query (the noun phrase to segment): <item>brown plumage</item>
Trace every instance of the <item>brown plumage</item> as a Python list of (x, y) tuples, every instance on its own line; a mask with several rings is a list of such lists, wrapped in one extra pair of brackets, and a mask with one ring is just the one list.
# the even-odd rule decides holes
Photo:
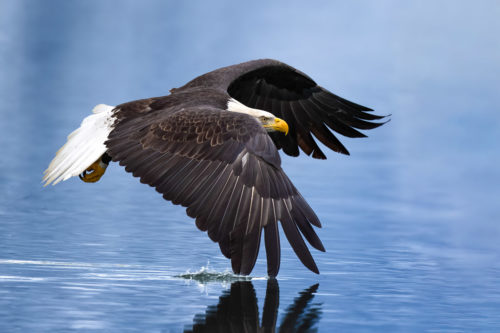
[[(302, 237), (318, 250), (325, 251), (312, 226), (321, 227), (319, 219), (282, 170), (278, 149), (292, 156), (299, 155), (298, 146), (307, 154), (320, 159), (326, 158), (316, 143), (312, 135), (334, 151), (349, 154), (346, 149), (328, 128), (348, 137), (360, 137), (365, 136), (355, 129), (372, 129), (382, 124), (369, 121), (383, 118), (366, 112), (370, 109), (345, 100), (325, 90), (304, 74), (285, 64), (274, 60), (257, 60), (216, 70), (196, 78), (181, 88), (171, 89), (172, 95), (130, 102), (117, 106), (114, 111), (115, 123), (106, 143), (107, 153), (141, 181), (155, 188), (166, 200), (187, 207), (187, 214), (196, 219), (197, 227), (218, 243), (223, 254), (231, 260), (233, 272), (248, 275), (253, 269), (258, 253), (262, 229), (264, 233), (269, 275), (274, 276), (278, 273), (280, 263), (279, 220), (289, 242), (304, 265), (317, 274), (318, 269)], [(290, 128), (288, 136), (280, 132), (268, 133), (256, 118), (247, 114), (227, 111), (228, 102), (231, 97), (250, 107), (268, 111), (285, 120)]]

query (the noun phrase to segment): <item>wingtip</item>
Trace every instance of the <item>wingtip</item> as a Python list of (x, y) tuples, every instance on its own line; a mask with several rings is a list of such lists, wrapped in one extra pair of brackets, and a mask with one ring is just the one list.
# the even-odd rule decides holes
[(392, 119), (388, 118), (392, 116), (392, 114), (390, 113), (388, 114), (379, 116), (381, 120), (382, 119), (388, 119), (380, 123), (377, 123), (382, 125), (390, 121)]
[[(374, 122), (371, 124), (375, 125), (370, 129), (374, 129), (386, 124), (387, 123), (391, 121), (391, 118), (388, 118), (388, 119), (382, 122)], [(381, 119), (388, 117), (392, 116), (391, 115), (390, 113), (389, 115), (383, 116), (383, 118)]]
[(314, 271), (314, 273), (319, 275), (320, 274), (319, 270), (314, 262), (313, 261), (313, 265), (312, 267), (308, 267), (313, 273)]
[(326, 250), (324, 246), (321, 241), (321, 239), (317, 247), (315, 246), (316, 249), (322, 252), (326, 252)]
[(276, 271), (269, 271), (268, 269), (268, 279), (276, 279), (276, 278), (278, 274), (278, 272)]

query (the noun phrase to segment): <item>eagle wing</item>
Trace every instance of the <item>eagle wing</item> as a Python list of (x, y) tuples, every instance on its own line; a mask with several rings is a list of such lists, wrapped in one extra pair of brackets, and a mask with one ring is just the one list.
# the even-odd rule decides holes
[(263, 59), (221, 68), (198, 77), (179, 89), (187, 89), (199, 86), (214, 86), (218, 88), (227, 90), (230, 96), (249, 107), (268, 111), (285, 120), (289, 127), (289, 132), (286, 136), (282, 133), (272, 133), (271, 136), (277, 147), (290, 156), (299, 156), (299, 147), (307, 154), (319, 159), (326, 159), (325, 155), (319, 147), (314, 137), (331, 149), (337, 152), (349, 155), (348, 151), (332, 132), (332, 130), (346, 137), (366, 137), (357, 129), (366, 130), (376, 128), (384, 123), (371, 122), (385, 117), (369, 113), (372, 109), (356, 104), (340, 97), (317, 85), (310, 77), (298, 70), (284, 63), (270, 59)]
[(323, 245), (310, 225), (321, 226), (316, 215), (282, 170), (279, 154), (273, 142), (261, 125), (252, 117), (245, 114), (229, 112), (211, 107), (191, 107), (175, 111), (157, 110), (141, 113), (141, 109), (147, 109), (151, 101), (143, 100), (141, 105), (117, 107), (115, 127), (106, 143), (109, 154), (142, 182), (154, 187), (166, 200), (187, 207), (187, 214), (196, 219), (196, 226), (203, 231), (208, 231), (208, 235), (213, 241), (218, 242), (222, 253), (231, 260), (233, 271), (238, 274), (248, 274), (252, 271), (258, 254), (262, 229), (265, 230), (265, 243), (269, 275), (274, 276), (278, 273), (280, 262), (280, 246), (277, 222), (279, 220), (286, 236), (302, 263), (311, 270), (318, 273), (316, 265), (301, 235), (316, 249), (324, 251)]

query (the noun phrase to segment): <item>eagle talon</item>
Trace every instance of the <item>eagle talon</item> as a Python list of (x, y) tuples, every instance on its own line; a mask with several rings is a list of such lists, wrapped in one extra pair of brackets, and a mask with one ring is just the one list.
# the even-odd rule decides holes
[(99, 181), (102, 176), (107, 168), (108, 164), (102, 162), (100, 157), (96, 162), (95, 162), (88, 168), (82, 172), (79, 176), (80, 179), (85, 182), (92, 183)]

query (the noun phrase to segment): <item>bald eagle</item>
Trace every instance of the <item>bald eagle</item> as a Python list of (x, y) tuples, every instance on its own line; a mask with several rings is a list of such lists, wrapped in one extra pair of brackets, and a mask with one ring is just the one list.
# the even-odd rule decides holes
[(326, 251), (312, 226), (322, 227), (317, 216), (281, 168), (279, 150), (290, 156), (299, 156), (299, 149), (316, 159), (326, 159), (315, 138), (334, 151), (344, 154), (349, 152), (330, 130), (348, 137), (366, 137), (356, 129), (366, 130), (378, 127), (385, 122), (372, 122), (385, 117), (369, 113), (370, 109), (341, 98), (319, 86), (307, 75), (288, 65), (275, 60), (263, 59), (221, 68), (197, 77), (180, 88), (171, 89), (169, 95), (128, 102), (114, 107), (101, 104), (94, 108), (93, 114), (84, 119), (80, 127), (68, 136), (67, 142), (56, 154), (42, 178), (46, 185), (54, 184), (77, 175), (85, 182), (97, 182), (104, 173), (110, 161), (118, 162), (142, 182), (155, 188), (167, 200), (186, 207), (187, 215), (195, 219), (198, 229), (207, 232), (211, 240), (218, 243), (224, 256), (230, 259), (234, 273), (248, 275), (255, 265), (263, 229), (267, 260), (268, 276), (277, 276), (280, 264), (280, 247), (278, 221), (298, 258), (311, 272), (320, 273), (302, 236), (317, 250)]

